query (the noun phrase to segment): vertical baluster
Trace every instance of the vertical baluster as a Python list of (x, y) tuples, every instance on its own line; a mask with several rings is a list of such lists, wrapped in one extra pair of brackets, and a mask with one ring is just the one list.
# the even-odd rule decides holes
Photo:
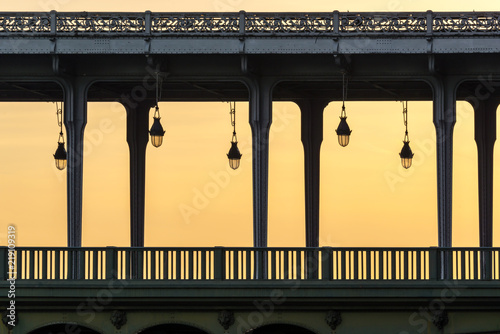
[[(365, 268), (366, 274), (366, 278), (367, 280), (371, 280), (373, 278), (372, 275), (372, 264), (371, 266), (372, 261), (371, 260), (372, 256), (372, 252), (371, 250), (367, 250), (366, 253), (366, 264), (365, 262), (366, 270)], [(373, 274), (375, 277), (375, 272)]]
[(103, 273), (99, 273), (99, 251), (97, 250), (92, 250), (94, 251), (89, 251), (90, 254), (92, 254), (92, 272), (93, 273), (89, 273), (89, 279), (104, 279), (104, 277), (102, 277)]
[(384, 280), (384, 252), (383, 250), (379, 250), (378, 253), (378, 275), (377, 279), (380, 280)]
[[(348, 260), (347, 262), (347, 256), (348, 256), (345, 250), (341, 250), (341, 254), (340, 261), (343, 263), (339, 263), (341, 266), (341, 280), (345, 280), (347, 279), (346, 275), (347, 267)], [(350, 273), (350, 270), (349, 271)]]
[(479, 258), (480, 254), (481, 253), (476, 250), (474, 252), (474, 280), (479, 280), (480, 278), (480, 274), (479, 276), (480, 271), (479, 270), (480, 260)]
[(417, 250), (416, 253), (416, 278), (417, 280), (421, 280), (422, 277), (421, 272), (423, 267), (422, 263), (421, 250)]
[(240, 257), (239, 252), (238, 250), (234, 250), (233, 253), (233, 275), (234, 280), (238, 280), (239, 278), (239, 255)]
[(297, 260), (297, 279), (303, 279), (302, 272), (302, 252), (301, 250), (297, 250), (296, 252)]
[(361, 252), (362, 251), (355, 250), (353, 251), (354, 261), (354, 266), (353, 264), (354, 273), (353, 275), (355, 280), (358, 280), (359, 278), (359, 255)]
[(54, 274), (53, 279), (58, 280), (60, 279), (60, 263), (61, 250), (59, 249), (55, 249), (54, 252)]
[(391, 250), (387, 252), (390, 252), (391, 264), (391, 280), (396, 280), (397, 278), (396, 271), (397, 267), (396, 262), (396, 252), (395, 250)]
[(29, 258), (29, 278), (31, 279), (35, 279), (35, 252), (33, 249), (29, 249), (31, 250), (28, 250)]
[(195, 266), (194, 257), (194, 250), (188, 250), (187, 252), (189, 255), (188, 267), (189, 269), (188, 278), (192, 280), (194, 277), (194, 270)]
[(410, 265), (409, 260), (409, 252), (411, 251), (405, 250), (402, 251), (404, 255), (403, 263), (401, 263), (403, 266), (404, 270), (403, 274), (403, 278), (404, 280), (408, 280), (409, 278), (409, 269)]
[(156, 280), (156, 251), (157, 250), (154, 249), (150, 250), (150, 260), (149, 264), (150, 270), (150, 279), (152, 280)]
[(162, 250), (163, 256), (163, 278), (164, 280), (168, 280), (169, 278), (169, 250), (165, 249)]
[(271, 250), (270, 252), (271, 260), (271, 276), (268, 278), (272, 279), (276, 279), (278, 278), (276, 275), (276, 252), (275, 250)]
[(175, 266), (173, 263), (172, 270), (172, 279), (177, 279), (175, 280), (181, 279), (181, 271), (182, 273), (181, 266), (181, 251), (179, 250), (174, 250), (172, 256), (172, 260), (173, 262), (175, 258)]
[(283, 269), (284, 279), (288, 279), (292, 278), (290, 277), (289, 258), (289, 252), (288, 250), (284, 250), (283, 253)]

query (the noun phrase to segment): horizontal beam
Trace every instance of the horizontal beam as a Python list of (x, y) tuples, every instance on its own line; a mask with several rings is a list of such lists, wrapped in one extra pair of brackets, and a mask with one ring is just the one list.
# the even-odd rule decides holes
[(387, 36), (375, 37), (363, 36), (331, 38), (326, 36), (277, 36), (247, 37), (242, 41), (240, 37), (197, 36), (167, 37), (154, 37), (145, 39), (137, 36), (118, 36), (108, 35), (94, 36), (62, 37), (4, 36), (0, 33), (0, 54), (140, 54), (229, 54), (233, 55), (244, 54), (249, 55), (262, 54), (438, 54), (462, 53), (467, 54), (484, 54), (500, 52), (500, 35), (486, 36), (453, 36), (448, 38), (436, 37), (431, 40), (424, 36), (414, 36), (410, 39), (402, 36)]

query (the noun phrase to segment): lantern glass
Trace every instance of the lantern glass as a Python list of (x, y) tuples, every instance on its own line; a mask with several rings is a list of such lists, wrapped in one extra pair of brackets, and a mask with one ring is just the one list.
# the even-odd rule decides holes
[(156, 147), (160, 147), (162, 145), (163, 139), (163, 135), (151, 135), (151, 141), (153, 146)]
[(409, 169), (407, 168), (411, 167), (412, 162), (412, 158), (401, 158), (401, 162), (403, 167), (406, 169)]
[(229, 159), (229, 164), (231, 168), (235, 170), (239, 167), (240, 163), (240, 159)]
[(349, 143), (349, 137), (351, 136), (347, 135), (338, 135), (338, 141), (340, 146), (344, 147), (348, 145)]
[(64, 170), (66, 166), (67, 162), (67, 160), (65, 159), (55, 159), (55, 161), (57, 169), (62, 170)]

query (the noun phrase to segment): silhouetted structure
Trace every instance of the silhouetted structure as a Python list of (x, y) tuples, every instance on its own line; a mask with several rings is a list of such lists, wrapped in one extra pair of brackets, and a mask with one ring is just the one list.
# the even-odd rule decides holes
[[(499, 249), (492, 248), (492, 213), (493, 147), (496, 136), (496, 112), (499, 102), (500, 13), (339, 13), (143, 13), (0, 13), (0, 101), (63, 101), (67, 139), (68, 248), (17, 248), (18, 311), (21, 319), (14, 333), (36, 333), (58, 329), (64, 324), (79, 324), (83, 333), (110, 333), (121, 328), (123, 333), (214, 333), (218, 332), (289, 333), (324, 333), (337, 330), (346, 333), (439, 332), (484, 333), (499, 328)], [(319, 174), (323, 111), (328, 102), (342, 99), (342, 72), (349, 75), (349, 100), (432, 100), (437, 139), (438, 248), (366, 248), (344, 249), (319, 248)], [(163, 78), (161, 101), (249, 101), (252, 138), (254, 249), (144, 248), (144, 214), (145, 152), (148, 141), (148, 116), (155, 99), (153, 80), (159, 72)], [(81, 248), (83, 148), (87, 101), (120, 101), (127, 110), (127, 140), (130, 150), (131, 246), (139, 248)], [(305, 163), (306, 249), (267, 248), (269, 130), (272, 123), (272, 101), (295, 101), (301, 109)], [(479, 170), (480, 248), (452, 248), (452, 147), (456, 100), (468, 100), (474, 107)], [(8, 265), (2, 255), (2, 269)], [(2, 280), (7, 278), (6, 270), (2, 270)]]

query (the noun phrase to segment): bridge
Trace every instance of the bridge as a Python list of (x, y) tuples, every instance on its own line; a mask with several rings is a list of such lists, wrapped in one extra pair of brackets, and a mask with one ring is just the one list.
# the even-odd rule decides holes
[[(68, 248), (0, 248), (2, 303), (9, 304), (8, 291), (15, 291), (16, 326), (9, 326), (6, 316), (0, 333), (145, 333), (353, 333), (499, 333), (499, 251), (492, 244), (493, 147), (496, 137), (496, 110), (500, 102), (499, 92), (500, 12), (445, 13), (426, 12), (416, 13), (201, 13), (0, 13), (0, 101), (63, 101), (68, 152), (67, 175)], [(349, 77), (349, 99), (355, 101), (433, 100), (433, 119), (437, 137), (438, 248), (319, 248), (319, 168), (323, 110), (330, 101), (342, 99), (343, 77)], [(144, 248), (145, 159), (149, 111), (155, 104), (154, 79), (161, 76), (161, 101), (249, 101), (252, 145), (254, 248)], [(130, 150), (131, 248), (82, 248), (83, 139), (89, 101), (119, 101), (127, 111), (127, 140)], [(267, 248), (269, 133), (272, 121), (272, 101), (293, 101), (300, 107), (304, 148), (306, 215), (306, 248)], [(469, 101), (474, 108), (475, 138), (478, 148), (479, 248), (452, 248), (452, 213), (453, 132), (457, 100)]]

